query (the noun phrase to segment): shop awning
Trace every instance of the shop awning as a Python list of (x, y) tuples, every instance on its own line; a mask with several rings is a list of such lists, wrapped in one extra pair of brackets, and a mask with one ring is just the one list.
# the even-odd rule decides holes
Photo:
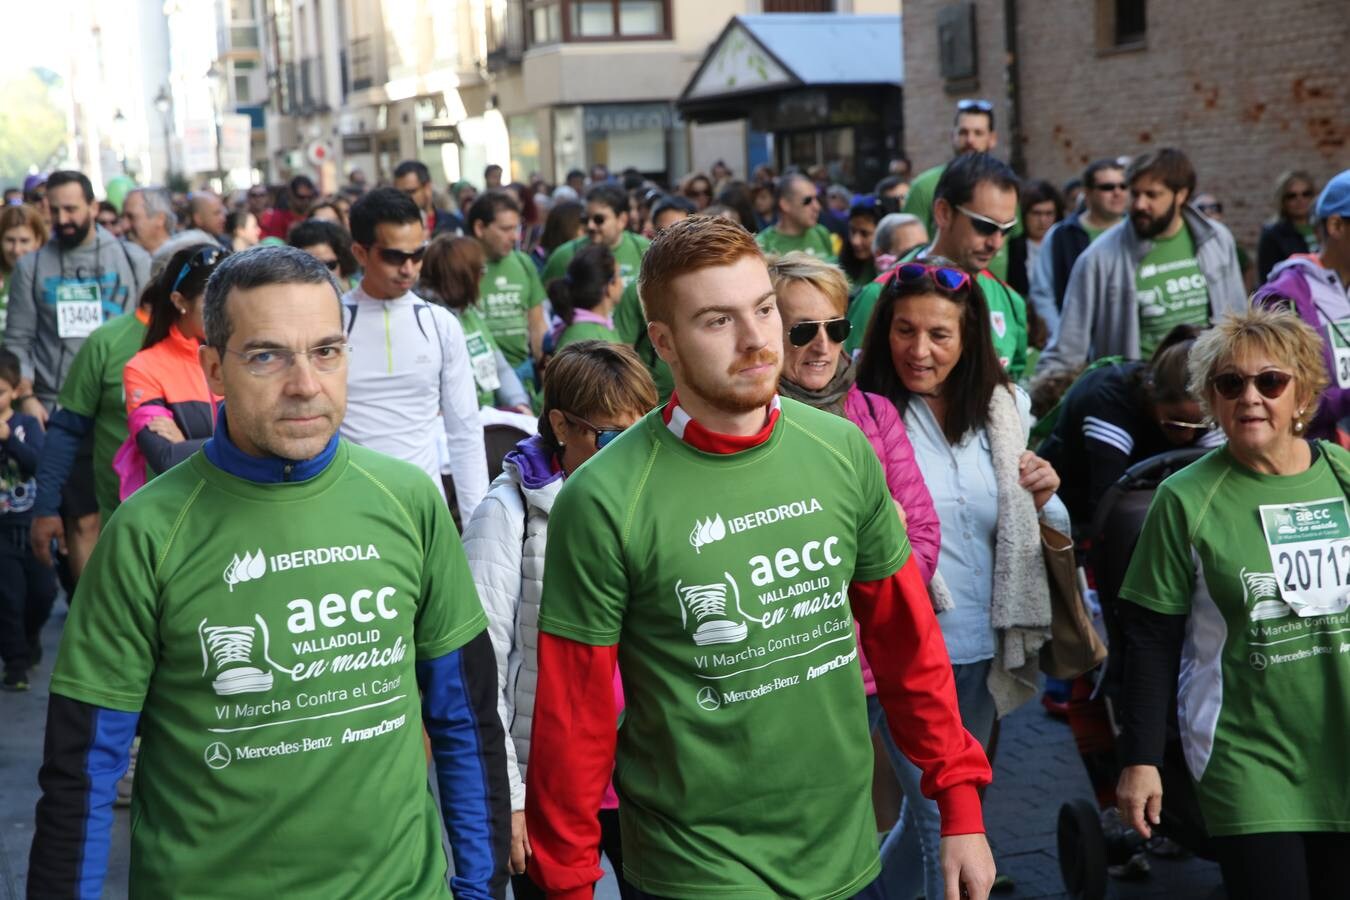
[(887, 85), (900, 87), (903, 76), (901, 15), (799, 14), (765, 14), (733, 17), (708, 52), (676, 103), (682, 115), (697, 122), (742, 117), (745, 104), (762, 95), (809, 87)]

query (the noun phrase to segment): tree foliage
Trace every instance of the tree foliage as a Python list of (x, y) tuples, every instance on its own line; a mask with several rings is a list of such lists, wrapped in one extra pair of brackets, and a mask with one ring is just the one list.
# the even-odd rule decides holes
[(0, 105), (0, 181), (6, 186), (20, 184), (32, 165), (46, 171), (59, 156), (67, 136), (66, 115), (56, 100), (57, 85), (52, 84), (48, 73), (30, 70), (15, 75), (0, 85), (0, 96), (5, 100)]

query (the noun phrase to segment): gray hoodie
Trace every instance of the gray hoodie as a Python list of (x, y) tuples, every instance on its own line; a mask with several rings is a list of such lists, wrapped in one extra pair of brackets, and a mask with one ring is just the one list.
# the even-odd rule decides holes
[[(23, 376), (32, 380), (34, 392), (48, 409), (53, 406), (72, 360), (89, 332), (100, 323), (135, 308), (149, 275), (150, 257), (139, 247), (119, 240), (96, 224), (94, 238), (84, 245), (66, 251), (55, 239), (19, 260), (12, 279), (3, 345), (20, 359)], [(98, 286), (98, 309), (94, 308), (93, 287)], [(58, 310), (58, 294), (66, 310)]]
[[(1074, 265), (1067, 285), (1059, 328), (1038, 361), (1037, 370), (1043, 372), (1059, 368), (1076, 368), (1090, 360), (1117, 354), (1131, 360), (1140, 359), (1139, 316), (1135, 290), (1137, 267), (1153, 246), (1153, 241), (1139, 238), (1128, 218), (1107, 230), (1083, 252)], [(1222, 225), (1184, 206), (1181, 213), (1193, 239), (1198, 268), (1207, 282), (1211, 322), (1249, 307), (1232, 234)]]

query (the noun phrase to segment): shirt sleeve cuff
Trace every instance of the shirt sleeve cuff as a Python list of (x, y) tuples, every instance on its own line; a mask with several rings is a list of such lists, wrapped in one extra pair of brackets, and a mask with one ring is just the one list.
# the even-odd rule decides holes
[(935, 798), (939, 808), (941, 819), (941, 833), (942, 837), (964, 834), (984, 833), (985, 829), (982, 816), (982, 805), (978, 790), (974, 784), (956, 784), (939, 793)]

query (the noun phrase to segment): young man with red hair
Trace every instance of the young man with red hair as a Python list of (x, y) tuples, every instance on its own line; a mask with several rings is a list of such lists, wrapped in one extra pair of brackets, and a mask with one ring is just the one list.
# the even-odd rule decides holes
[[(764, 258), (749, 233), (726, 221), (695, 218), (674, 224), (656, 238), (643, 262), (639, 286), (653, 344), (673, 372), (676, 388), (668, 405), (647, 415), (567, 481), (553, 508), (540, 619), (539, 671), (527, 812), (532, 878), (552, 897), (589, 897), (598, 877), (599, 800), (612, 773), (621, 801), (625, 879), (647, 897), (876, 897), (879, 865), (870, 792), (872, 756), (852, 618), (856, 615), (897, 744), (924, 770), (923, 789), (943, 810), (942, 857), (949, 897), (985, 898), (994, 876), (976, 789), (992, 778), (986, 757), (960, 722), (950, 662), (924, 585), (884, 482), (881, 466), (861, 432), (845, 420), (777, 396), (782, 328)], [(618, 733), (611, 680), (616, 662), (623, 676), (627, 708)]]

